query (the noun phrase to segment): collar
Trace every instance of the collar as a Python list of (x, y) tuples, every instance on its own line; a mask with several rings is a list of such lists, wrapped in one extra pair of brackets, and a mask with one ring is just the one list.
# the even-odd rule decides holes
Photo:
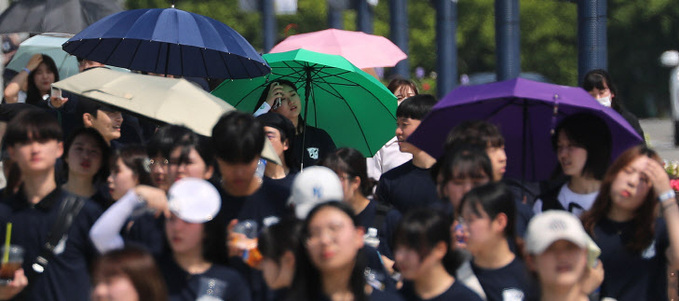
[(15, 210), (20, 209), (31, 207), (45, 211), (49, 211), (60, 198), (62, 195), (62, 189), (58, 186), (41, 200), (37, 204), (33, 205), (29, 204), (24, 192), (23, 185), (19, 190), (14, 196), (10, 202), (10, 206)]

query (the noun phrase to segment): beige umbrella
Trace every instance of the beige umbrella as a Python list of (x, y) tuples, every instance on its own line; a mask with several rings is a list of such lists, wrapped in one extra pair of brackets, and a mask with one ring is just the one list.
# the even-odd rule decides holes
[[(54, 83), (53, 86), (135, 114), (166, 123), (184, 125), (200, 135), (211, 136), (212, 128), (223, 114), (236, 109), (221, 99), (214, 96), (195, 85), (183, 79), (178, 79), (122, 72), (103, 68), (95, 68)], [(265, 138), (265, 147), (261, 154), (263, 158), (281, 165), (280, 160), (269, 141)]]

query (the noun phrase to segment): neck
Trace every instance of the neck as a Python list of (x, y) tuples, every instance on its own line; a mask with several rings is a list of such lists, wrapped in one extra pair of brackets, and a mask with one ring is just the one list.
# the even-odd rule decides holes
[(483, 247), (483, 250), (479, 251), (473, 253), (473, 260), (475, 265), (482, 268), (489, 269), (497, 269), (505, 266), (512, 262), (516, 257), (514, 253), (510, 250), (506, 239), (503, 237), (495, 241), (499, 241), (492, 246)]
[(585, 176), (572, 176), (568, 184), (569, 189), (574, 192), (580, 194), (587, 194), (599, 191), (601, 185), (601, 181), (591, 177)]
[(443, 265), (439, 263), (426, 273), (413, 281), (414, 289), (416, 293), (421, 299), (426, 300), (431, 299), (442, 294), (455, 282), (455, 278), (448, 274)]
[(261, 187), (262, 179), (258, 178), (257, 176), (253, 176), (249, 183), (240, 187), (234, 187), (230, 186), (226, 183), (222, 183), (222, 187), (224, 188), (226, 192), (232, 196), (237, 197), (249, 196), (253, 194)]
[[(298, 134), (301, 132), (298, 130), (299, 118), (299, 117), (295, 118), (290, 121), (292, 122), (295, 129), (295, 133)], [(292, 139), (290, 140), (288, 141), (290, 141), (294, 140)]]
[(201, 254), (202, 250), (192, 250), (184, 253), (180, 253), (174, 252), (173, 257), (175, 261), (179, 266), (190, 274), (202, 274), (210, 268), (212, 264), (206, 261)]
[(41, 174), (34, 174), (29, 176), (27, 175), (23, 177), (23, 185), (24, 193), (26, 198), (30, 204), (36, 204), (40, 201), (57, 187), (56, 183), (54, 179), (54, 169), (49, 170), (51, 171)]
[[(275, 179), (281, 179), (285, 177), (289, 172), (289, 168), (284, 165), (286, 164), (280, 165), (270, 162), (266, 164), (265, 171), (265, 175), (270, 178)], [(285, 161), (283, 156), (279, 156), (281, 161)]]
[(77, 175), (73, 173), (69, 174), (67, 182), (61, 187), (70, 192), (79, 196), (88, 197), (92, 196), (96, 193), (96, 189), (92, 183), (92, 178), (87, 176)]
[(625, 222), (629, 221), (633, 219), (635, 215), (636, 214), (632, 211), (625, 210), (613, 205), (610, 209), (607, 214), (607, 217), (611, 220), (617, 222)]
[(419, 168), (425, 169), (429, 169), (430, 168), (436, 163), (436, 159), (431, 156), (427, 153), (418, 148), (414, 151), (412, 152), (413, 156), (413, 165)]
[(350, 286), (350, 282), (351, 274), (355, 262), (350, 265), (327, 272), (322, 272), (322, 288), (325, 295), (329, 296), (331, 300), (353, 300), (353, 297), (350, 299), (346, 299), (346, 296), (353, 296), (351, 290)]
[(588, 300), (587, 296), (581, 292), (582, 290), (579, 285), (572, 285), (574, 286), (564, 288), (560, 287), (542, 286), (541, 300), (558, 301), (584, 301)]
[(348, 201), (348, 202), (356, 214), (358, 214), (362, 212), (369, 204), (371, 200), (368, 199), (359, 192), (355, 191), (352, 197)]

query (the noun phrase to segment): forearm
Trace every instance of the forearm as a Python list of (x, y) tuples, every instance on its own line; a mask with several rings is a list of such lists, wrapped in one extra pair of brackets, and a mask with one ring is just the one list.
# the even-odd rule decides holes
[(669, 241), (669, 249), (668, 258), (669, 262), (675, 269), (679, 269), (679, 207), (675, 198), (673, 198), (663, 202), (659, 204), (662, 215), (666, 223)]
[(139, 203), (139, 199), (135, 192), (131, 189), (120, 199), (113, 204), (109, 209), (105, 211), (92, 227), (90, 231), (90, 237), (93, 243), (99, 252), (103, 253), (107, 251), (124, 247), (124, 241), (120, 232), (128, 218)]

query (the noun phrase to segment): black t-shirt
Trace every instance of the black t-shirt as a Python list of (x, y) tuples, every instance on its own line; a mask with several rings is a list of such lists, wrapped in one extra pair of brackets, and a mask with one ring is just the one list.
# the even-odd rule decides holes
[[(36, 279), (29, 279), (30, 291), (25, 290), (13, 300), (89, 300), (91, 283), (89, 277), (90, 265), (96, 254), (96, 250), (89, 237), (89, 230), (103, 211), (95, 202), (86, 201), (82, 208), (72, 222), (66, 240), (62, 239), (41, 276)], [(2, 242), (5, 235), (5, 225), (9, 222), (13, 223), (11, 240), (12, 244), (21, 246), (25, 249), (23, 267), (24, 271), (28, 273), (37, 256), (41, 253), (43, 245), (47, 240), (59, 213), (61, 204), (65, 198), (73, 195), (57, 187), (38, 203), (33, 206), (29, 204), (21, 190), (16, 194), (2, 200), (0, 207), (0, 223)]]
[(528, 272), (524, 262), (517, 256), (512, 262), (505, 266), (497, 269), (487, 269), (476, 266), (472, 261), (472, 269), (483, 289), (487, 297), (487, 301), (510, 301), (533, 300), (537, 294), (536, 285)]
[[(306, 125), (304, 132), (295, 136), (293, 142), (293, 148), (294, 150), (293, 157), (295, 164), (300, 164), (303, 152), (304, 155), (304, 168), (315, 165), (328, 154), (336, 150), (336, 146), (332, 139), (327, 132), (321, 129)], [(299, 169), (299, 166), (294, 167)]]
[[(373, 301), (403, 301), (403, 298), (396, 292), (388, 290), (380, 291), (382, 290), (373, 289), (369, 296), (368, 300)], [(317, 298), (313, 300), (321, 301), (328, 301), (332, 300), (327, 296), (322, 294)]]
[(479, 301), (483, 300), (482, 298), (470, 289), (463, 284), (456, 280), (446, 291), (439, 295), (433, 298), (427, 299), (423, 299), (418, 296), (415, 291), (412, 282), (408, 281), (405, 281), (401, 290), (399, 291), (404, 299), (404, 300), (409, 301), (445, 301), (454, 300), (475, 301)]
[(222, 294), (217, 297), (224, 301), (247, 301), (251, 300), (248, 287), (243, 278), (234, 270), (225, 266), (214, 264), (206, 271), (201, 274), (190, 274), (184, 270), (172, 259), (169, 254), (158, 259), (159, 266), (166, 282), (170, 301), (194, 301), (200, 296), (206, 293), (205, 290), (210, 287), (206, 282), (213, 281), (218, 283), (214, 286), (223, 288)]
[(624, 247), (633, 234), (633, 227), (632, 222), (614, 222), (604, 217), (595, 227), (593, 239), (600, 248), (602, 252), (600, 256), (604, 267), (604, 280), (601, 286), (600, 297), (613, 297), (619, 301), (634, 300), (667, 300), (667, 278), (666, 271), (667, 261), (665, 252), (669, 246), (668, 235), (664, 219), (656, 219), (654, 240), (643, 252), (635, 254), (629, 251)]
[(430, 174), (430, 169), (423, 169), (415, 166), (411, 160), (383, 174), (380, 179), (376, 192), (376, 199), (380, 202), (392, 205), (402, 213), (406, 213), (410, 209), (424, 207), (441, 201), (438, 197), (435, 184)]
[[(291, 192), (292, 185), (296, 176), (297, 176), (297, 172), (290, 171), (284, 178), (280, 179), (273, 179), (266, 176), (262, 177), (264, 182), (269, 182), (266, 184), (275, 189), (277, 189), (280, 194), (280, 198), (287, 199)], [(267, 164), (273, 164), (272, 162)]]

